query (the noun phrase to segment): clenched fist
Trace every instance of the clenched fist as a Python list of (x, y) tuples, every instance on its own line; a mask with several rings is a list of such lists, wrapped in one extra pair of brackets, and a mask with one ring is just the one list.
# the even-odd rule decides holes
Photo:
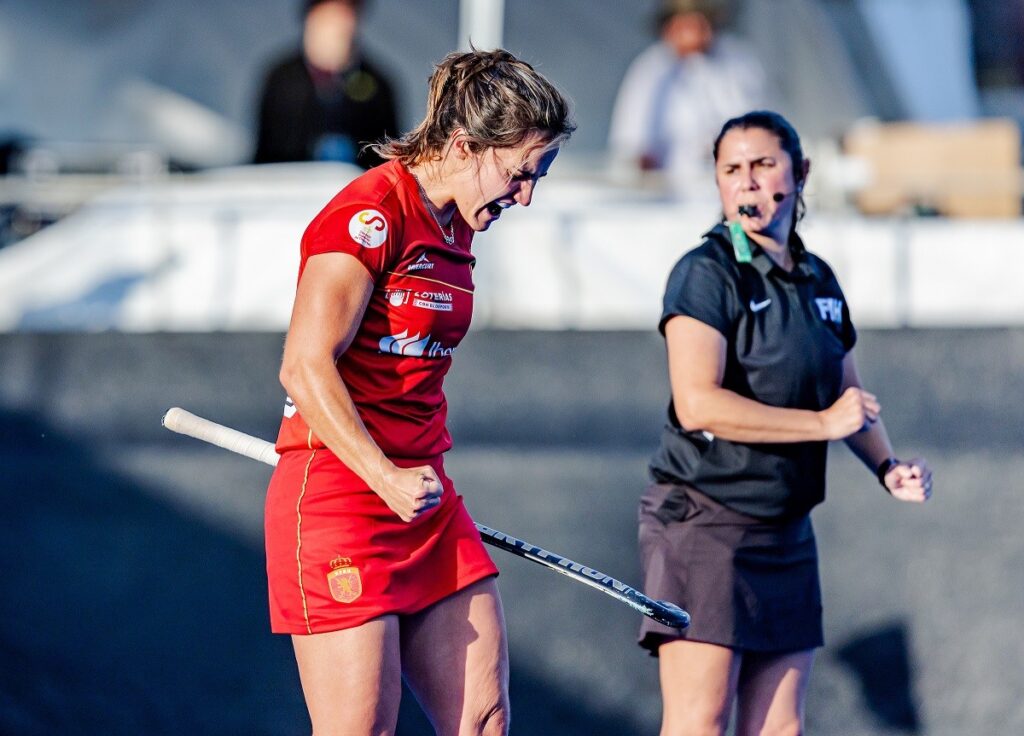
[(860, 388), (850, 387), (828, 408), (819, 412), (826, 440), (840, 440), (869, 427), (879, 418), (880, 406), (876, 396)]
[(407, 468), (393, 466), (381, 473), (381, 481), (374, 489), (392, 511), (404, 521), (409, 522), (435, 507), (440, 503), (443, 487), (434, 469), (430, 466)]
[(893, 464), (883, 478), (883, 484), (893, 497), (902, 501), (922, 503), (928, 500), (932, 494), (932, 473), (926, 462), (920, 458), (915, 458), (909, 461), (899, 461)]

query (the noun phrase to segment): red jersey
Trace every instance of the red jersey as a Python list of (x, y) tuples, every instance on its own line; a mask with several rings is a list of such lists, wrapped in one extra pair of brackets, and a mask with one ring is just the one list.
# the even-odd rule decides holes
[[(338, 370), (369, 433), (388, 457), (429, 459), (449, 450), (452, 442), (446, 426), (447, 407), (442, 385), (453, 355), (470, 324), (473, 300), (471, 239), (473, 232), (456, 213), (453, 219), (454, 244), (445, 244), (439, 227), (420, 196), (419, 185), (405, 166), (394, 160), (364, 173), (338, 193), (308, 226), (302, 238), (299, 279), (310, 257), (327, 252), (347, 253), (358, 259), (374, 280), (374, 290), (351, 346), (337, 360)], [(289, 398), (276, 445), (278, 452), (301, 448), (318, 449), (325, 445), (314, 435)]]

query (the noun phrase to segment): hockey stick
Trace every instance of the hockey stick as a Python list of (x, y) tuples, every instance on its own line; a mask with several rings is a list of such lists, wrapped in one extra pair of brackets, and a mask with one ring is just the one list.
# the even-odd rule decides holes
[[(641, 613), (666, 626), (682, 629), (689, 625), (690, 617), (688, 613), (672, 603), (653, 600), (631, 587), (603, 573), (481, 524), (477, 523), (476, 527), (486, 543), (542, 565), (598, 590), (631, 607)], [(162, 425), (172, 431), (192, 437), (273, 466), (277, 465), (279, 457), (271, 443), (200, 417), (179, 408), (170, 408), (162, 418)]]

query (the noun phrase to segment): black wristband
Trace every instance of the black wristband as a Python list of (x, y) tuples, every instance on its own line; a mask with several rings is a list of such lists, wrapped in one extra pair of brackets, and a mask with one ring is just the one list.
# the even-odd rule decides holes
[(876, 470), (876, 476), (880, 485), (888, 491), (888, 489), (885, 483), (885, 477), (892, 467), (899, 464), (899, 460), (892, 456), (891, 456), (884, 459), (878, 466)]

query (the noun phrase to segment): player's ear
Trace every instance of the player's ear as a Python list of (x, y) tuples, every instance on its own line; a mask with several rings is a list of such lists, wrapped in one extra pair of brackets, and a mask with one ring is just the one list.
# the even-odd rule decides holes
[(451, 153), (455, 156), (456, 160), (463, 162), (472, 158), (474, 154), (472, 141), (464, 129), (458, 128), (452, 132), (449, 145)]

